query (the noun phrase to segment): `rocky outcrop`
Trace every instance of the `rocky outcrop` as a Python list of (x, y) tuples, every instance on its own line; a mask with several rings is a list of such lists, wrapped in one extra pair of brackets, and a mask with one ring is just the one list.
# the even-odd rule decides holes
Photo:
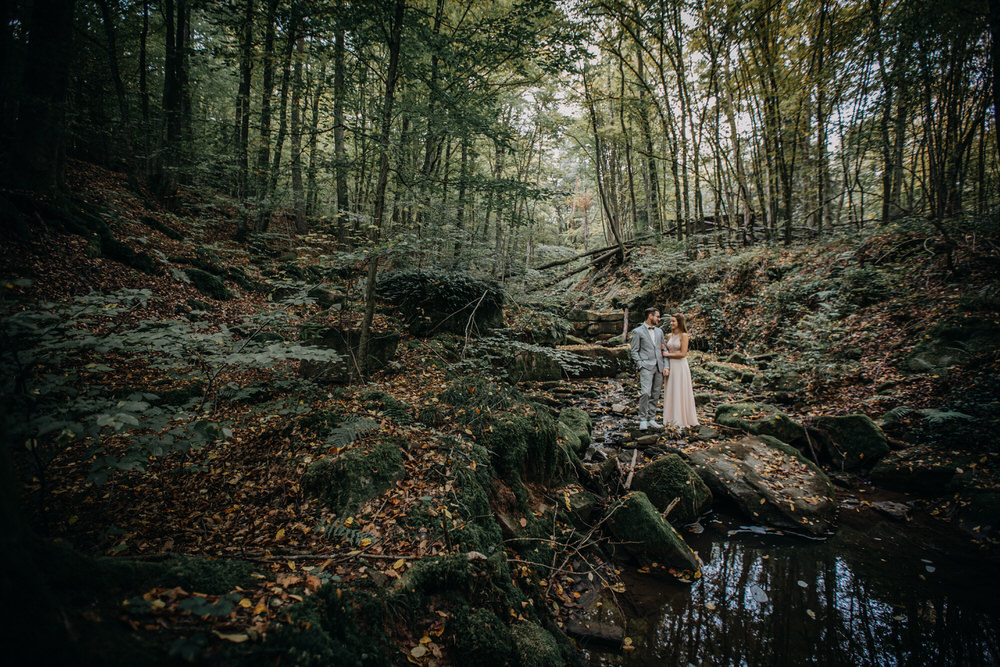
[(637, 474), (633, 485), (636, 490), (643, 491), (658, 511), (665, 512), (673, 505), (667, 516), (670, 521), (679, 524), (686, 524), (695, 521), (699, 515), (708, 510), (712, 503), (712, 493), (705, 483), (679, 455), (671, 453), (658, 458), (644, 468)]
[(582, 379), (587, 378), (614, 377), (620, 373), (631, 371), (632, 365), (628, 346), (616, 347), (565, 345), (556, 348), (570, 352), (583, 358), (584, 364), (564, 364), (563, 367), (570, 378)]
[(831, 483), (823, 471), (793, 448), (771, 437), (761, 436), (724, 443), (692, 453), (689, 458), (693, 468), (702, 478), (717, 497), (728, 497), (746, 514), (754, 520), (774, 527), (804, 531), (813, 534), (823, 534), (834, 526), (836, 506)]
[(585, 310), (575, 310), (569, 312), (566, 317), (572, 325), (572, 333), (576, 336), (590, 342), (602, 342), (622, 333), (624, 326), (624, 313), (620, 311), (613, 311), (601, 312)]

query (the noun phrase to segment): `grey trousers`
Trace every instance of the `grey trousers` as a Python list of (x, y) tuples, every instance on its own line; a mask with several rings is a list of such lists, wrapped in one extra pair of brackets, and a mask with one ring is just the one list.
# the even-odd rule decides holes
[(640, 368), (639, 378), (640, 382), (640, 394), (638, 408), (638, 416), (640, 420), (650, 421), (656, 418), (663, 381), (662, 371), (655, 367), (652, 369)]

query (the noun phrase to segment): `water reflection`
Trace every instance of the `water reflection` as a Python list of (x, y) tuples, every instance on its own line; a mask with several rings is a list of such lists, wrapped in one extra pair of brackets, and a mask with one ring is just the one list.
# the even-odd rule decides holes
[(977, 558), (950, 554), (911, 527), (879, 521), (858, 527), (842, 526), (834, 538), (822, 541), (733, 529), (738, 527), (723, 520), (710, 521), (702, 534), (685, 536), (705, 561), (702, 579), (690, 587), (635, 573), (626, 573), (627, 594), (621, 601), (631, 620), (627, 631), (637, 649), (621, 655), (590, 653), (593, 665), (994, 665), (1000, 662), (1000, 612), (995, 604), (1000, 588), (996, 565)]

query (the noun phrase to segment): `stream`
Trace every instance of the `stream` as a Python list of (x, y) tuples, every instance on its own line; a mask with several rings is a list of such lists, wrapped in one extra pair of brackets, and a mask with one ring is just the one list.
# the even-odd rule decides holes
[[(906, 499), (869, 487), (837, 492), (841, 506), (837, 533), (827, 539), (813, 539), (748, 524), (719, 503), (694, 529), (678, 528), (703, 561), (702, 578), (689, 585), (661, 575), (642, 574), (635, 567), (622, 567), (621, 576), (627, 591), (616, 596), (633, 649), (618, 653), (591, 648), (584, 651), (589, 664), (642, 666), (761, 665), (997, 665), (1000, 655), (1000, 566), (942, 521), (915, 513), (912, 522), (889, 518), (870, 508), (873, 501)], [(607, 380), (572, 401), (595, 417), (594, 442), (609, 451), (622, 442), (629, 418), (612, 414), (611, 403), (631, 404), (619, 381)]]

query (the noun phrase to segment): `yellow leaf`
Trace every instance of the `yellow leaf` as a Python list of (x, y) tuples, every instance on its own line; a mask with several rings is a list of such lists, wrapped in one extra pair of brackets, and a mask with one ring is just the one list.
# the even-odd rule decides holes
[(252, 606), (252, 602), (248, 599), (244, 598), (239, 601), (239, 606), (240, 606), (244, 608), (249, 608)]
[(249, 639), (248, 635), (244, 633), (232, 634), (227, 634), (221, 633), (217, 631), (213, 631), (215, 635), (222, 639), (235, 643), (241, 643)]
[(422, 644), (427, 644), (431, 642), (432, 641), (430, 637), (426, 634), (420, 638), (419, 643)]
[(254, 608), (253, 613), (255, 615), (263, 615), (266, 611), (266, 605), (262, 598)]
[(360, 543), (360, 546), (364, 548), (369, 546), (371, 543), (371, 539), (369, 538), (363, 538)]
[(411, 654), (413, 657), (420, 658), (427, 654), (427, 648), (421, 645), (413, 647), (410, 651), (410, 656)]
[(353, 516), (351, 516), (346, 518), (343, 522), (344, 527), (349, 527), (353, 524), (354, 520)]
[(277, 531), (275, 538), (275, 540), (279, 540), (283, 537), (285, 532), (284, 528), (282, 528)]
[(398, 570), (402, 568), (405, 564), (405, 560), (403, 558), (399, 558), (392, 566), (394, 570)]

